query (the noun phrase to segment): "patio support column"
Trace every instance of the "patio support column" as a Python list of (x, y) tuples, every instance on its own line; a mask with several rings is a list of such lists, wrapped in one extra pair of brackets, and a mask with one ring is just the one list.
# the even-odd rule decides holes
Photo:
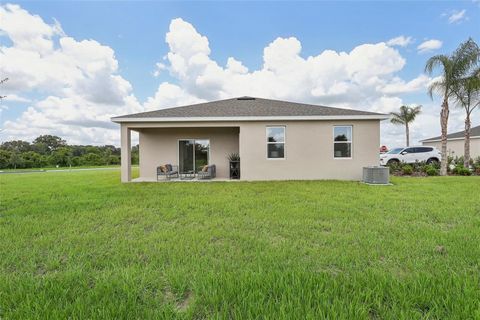
[(126, 124), (121, 124), (121, 182), (131, 182), (131, 131)]

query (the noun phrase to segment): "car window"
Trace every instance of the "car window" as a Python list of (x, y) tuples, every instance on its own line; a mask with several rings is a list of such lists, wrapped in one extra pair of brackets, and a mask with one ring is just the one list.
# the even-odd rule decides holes
[(404, 151), (404, 152), (409, 153), (415, 153), (415, 148), (406, 148)]
[(404, 149), (402, 148), (397, 148), (393, 149), (386, 153), (389, 154), (398, 154)]
[(415, 147), (415, 152), (417, 153), (421, 153), (430, 152), (434, 149), (433, 148), (427, 147), (417, 147), (416, 149)]

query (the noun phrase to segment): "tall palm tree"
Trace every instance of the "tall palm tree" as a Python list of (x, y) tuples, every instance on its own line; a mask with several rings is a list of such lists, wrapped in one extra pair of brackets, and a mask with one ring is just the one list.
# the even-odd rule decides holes
[(391, 123), (399, 125), (405, 125), (406, 135), (406, 145), (408, 148), (410, 138), (409, 127), (410, 123), (412, 123), (415, 119), (417, 115), (421, 113), (421, 106), (412, 107), (404, 105), (400, 107), (400, 111), (398, 112), (392, 112), (390, 113), (391, 117)]
[(441, 134), (441, 151), (442, 157), (440, 171), (440, 175), (447, 175), (447, 133), (449, 113), (449, 100), (455, 97), (455, 88), (458, 84), (461, 78), (465, 76), (471, 68), (474, 58), (474, 53), (478, 47), (471, 38), (460, 45), (452, 55), (437, 55), (430, 58), (427, 62), (424, 70), (431, 75), (435, 69), (440, 69), (440, 76), (430, 84), (428, 91), (429, 95), (433, 100), (433, 94), (436, 93), (443, 97), (440, 114)]
[[(455, 92), (457, 100), (457, 104), (464, 109), (466, 115), (465, 119), (464, 142), (464, 166), (468, 167), (470, 163), (470, 145), (471, 123), (471, 114), (476, 108), (480, 106), (480, 67), (479, 69), (474, 70), (470, 76), (460, 80), (455, 88)], [(480, 49), (478, 54), (480, 60)]]

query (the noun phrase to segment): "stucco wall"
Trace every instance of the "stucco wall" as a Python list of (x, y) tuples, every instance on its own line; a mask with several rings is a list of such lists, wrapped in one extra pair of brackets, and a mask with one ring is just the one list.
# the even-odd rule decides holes
[[(459, 140), (447, 140), (447, 154), (451, 156), (463, 156), (464, 152), (464, 139)], [(470, 141), (470, 153), (471, 157), (475, 158), (480, 156), (480, 138), (472, 138)], [(441, 142), (424, 142), (421, 144), (428, 146), (432, 146), (437, 148), (441, 151)]]
[[(270, 122), (244, 122), (230, 123), (226, 122), (200, 123), (138, 123), (129, 125), (134, 130), (139, 131), (140, 149), (140, 176), (146, 178), (155, 178), (157, 165), (167, 163), (178, 164), (178, 139), (192, 138), (203, 139), (210, 139), (211, 148), (210, 153), (210, 163), (217, 165), (217, 176), (221, 178), (229, 178), (227, 154), (233, 152), (239, 152), (241, 157), (241, 180), (275, 180), (328, 179), (361, 180), (363, 166), (379, 165), (379, 155), (380, 135), (379, 120), (356, 120), (354, 121), (292, 121)], [(267, 160), (266, 155), (266, 126), (286, 126), (286, 143), (285, 147), (286, 159), (282, 160)], [(351, 159), (334, 159), (333, 129), (334, 125), (353, 125), (353, 150)]]
[[(300, 121), (268, 122), (250, 122), (241, 124), (240, 134), (241, 180), (274, 180), (297, 179), (328, 179), (361, 180), (363, 166), (379, 165), (379, 157), (380, 133), (378, 120), (365, 120), (361, 121)], [(285, 146), (286, 160), (267, 160), (266, 155), (266, 126), (274, 125), (286, 126), (286, 142)], [(333, 129), (334, 125), (353, 125), (353, 150), (351, 159), (334, 159)]]
[(159, 165), (168, 163), (178, 165), (178, 139), (210, 139), (210, 164), (215, 164), (217, 171), (217, 177), (222, 178), (228, 178), (229, 174), (228, 161), (225, 157), (230, 153), (235, 152), (239, 152), (239, 140), (238, 127), (220, 128), (205, 128), (184, 127), (180, 128), (151, 128), (139, 129), (140, 159), (140, 177), (145, 178), (156, 178), (156, 169)]

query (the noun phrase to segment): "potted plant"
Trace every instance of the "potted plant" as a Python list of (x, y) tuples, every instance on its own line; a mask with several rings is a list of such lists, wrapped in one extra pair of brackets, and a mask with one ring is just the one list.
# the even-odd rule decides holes
[(230, 179), (240, 179), (240, 157), (238, 153), (230, 153), (227, 157), (227, 158), (229, 161), (230, 175)]

